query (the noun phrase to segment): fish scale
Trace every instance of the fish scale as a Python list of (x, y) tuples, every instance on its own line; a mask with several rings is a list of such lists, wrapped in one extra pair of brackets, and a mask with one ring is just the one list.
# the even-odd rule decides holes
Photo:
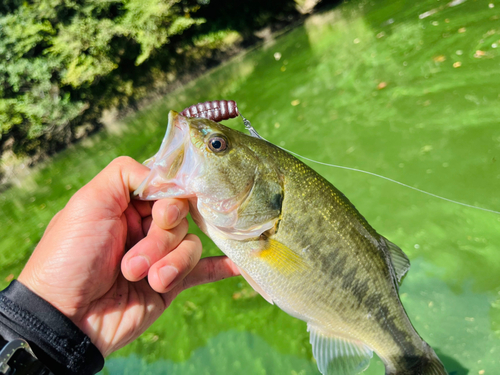
[[(310, 252), (309, 260), (313, 265), (312, 269), (319, 269), (324, 275), (333, 277), (337, 282), (331, 283), (330, 278), (325, 278), (324, 286), (334, 285), (330, 293), (324, 293), (324, 289), (314, 299), (319, 302), (323, 302), (323, 306), (318, 308), (329, 316), (321, 318), (322, 323), (335, 331), (339, 326), (360, 324), (368, 314), (377, 316), (376, 310), (383, 308), (394, 315), (400, 329), (390, 331), (389, 337), (382, 339), (382, 333), (375, 331), (372, 327), (359, 333), (351, 331), (350, 334), (364, 342), (372, 341), (366, 333), (372, 333), (380, 342), (393, 341), (392, 348), (385, 356), (397, 356), (401, 353), (417, 355), (422, 352), (422, 341), (410, 324), (396, 294), (395, 298), (380, 298), (385, 294), (395, 294), (394, 284), (385, 261), (379, 248), (373, 245), (381, 238), (343, 195), (328, 182), (298, 160), (294, 158), (291, 164), (295, 166), (284, 171), (291, 175), (286, 180), (293, 181), (285, 191), (284, 212), (289, 212), (283, 219), (281, 225), (284, 235), (278, 240), (292, 249), (295, 238), (296, 228), (305, 225), (307, 217), (303, 215), (294, 215), (294, 213), (308, 211), (311, 216), (323, 217), (323, 220), (314, 222), (315, 228), (308, 228), (304, 233), (315, 233), (305, 242), (315, 244), (316, 253)], [(299, 201), (286, 199), (288, 189), (292, 193), (294, 189), (304, 190), (303, 195), (313, 197), (326, 192), (334, 198), (326, 205), (316, 200)], [(322, 298), (325, 294), (332, 296), (339, 293), (339, 284), (345, 291), (338, 299), (342, 305), (353, 307), (346, 310), (346, 316), (339, 317), (342, 322), (331, 321), (331, 310), (343, 311), (342, 306), (332, 306), (331, 300)], [(381, 329), (389, 327), (384, 322), (391, 317), (380, 314)], [(286, 159), (292, 159), (289, 155), (279, 150), (282, 159), (280, 164), (288, 164)], [(359, 223), (367, 231), (369, 235), (359, 235)], [(287, 220), (294, 221), (290, 229), (286, 228)], [(380, 272), (368, 272), (367, 268), (377, 268)], [(305, 178), (308, 184), (293, 183)], [(376, 351), (380, 356), (384, 356), (383, 349)], [(363, 298), (369, 293), (373, 296), (369, 299)], [(344, 249), (344, 255), (340, 256), (340, 248)], [(314, 291), (306, 290), (306, 294), (310, 295)], [(336, 227), (342, 230), (331, 230)], [(276, 236), (282, 235), (280, 230)], [(311, 315), (312, 309), (307, 309)], [(319, 215), (314, 214), (315, 209)], [(359, 277), (354, 276), (359, 272)], [(313, 315), (308, 317), (314, 319)]]
[[(307, 322), (315, 359), (321, 372), (326, 375), (343, 375), (356, 374), (367, 368), (373, 351), (384, 361), (387, 375), (445, 375), (446, 371), (434, 352), (420, 337), (411, 324), (398, 297), (398, 283), (409, 268), (409, 261), (400, 249), (375, 231), (344, 195), (319, 174), (287, 152), (264, 140), (248, 136), (207, 119), (186, 118), (171, 111), (166, 135), (158, 154), (152, 159), (150, 174), (134, 194), (143, 199), (174, 197), (189, 199), (191, 214), (195, 222), (240, 269), (246, 280), (267, 300), (291, 315)], [(165, 160), (174, 160), (182, 153), (184, 162), (175, 164), (175, 177), (171, 178), (172, 166), (167, 176), (163, 174)]]

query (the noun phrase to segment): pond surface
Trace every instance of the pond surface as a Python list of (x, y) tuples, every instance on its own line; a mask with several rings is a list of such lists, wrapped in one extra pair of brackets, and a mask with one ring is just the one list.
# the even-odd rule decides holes
[[(167, 113), (205, 100), (233, 99), (263, 137), (283, 147), (322, 162), (357, 168), (380, 174), (452, 200), (500, 211), (500, 9), (499, 1), (355, 1), (307, 18), (304, 24), (225, 65), (125, 121), (121, 128), (104, 132), (64, 152), (23, 181), (23, 188), (14, 187), (1, 194), (0, 283), (3, 288), (11, 277), (17, 276), (51, 217), (62, 208), (70, 196), (116, 156), (125, 154), (142, 161), (157, 152), (167, 124)], [(498, 374), (500, 360), (500, 215), (450, 203), (367, 174), (306, 162), (348, 196), (376, 230), (403, 248), (413, 263), (400, 291), (403, 303), (419, 334), (434, 348), (451, 374)], [(304, 323), (289, 316), (257, 295), (241, 277), (185, 291), (150, 329), (135, 342), (108, 358), (103, 374), (318, 374)], [(384, 374), (382, 363), (375, 357), (365, 374)], [(205, 255), (219, 255), (220, 251), (202, 234)], [(243, 131), (242, 122), (236, 118), (226, 123)], [(199, 234), (193, 223), (190, 230)]]

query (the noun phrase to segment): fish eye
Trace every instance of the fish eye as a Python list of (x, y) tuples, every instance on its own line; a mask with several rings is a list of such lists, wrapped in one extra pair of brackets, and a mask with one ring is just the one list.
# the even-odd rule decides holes
[(210, 150), (216, 153), (221, 152), (227, 149), (228, 145), (228, 142), (226, 138), (220, 135), (215, 135), (209, 138), (208, 145), (210, 149)]

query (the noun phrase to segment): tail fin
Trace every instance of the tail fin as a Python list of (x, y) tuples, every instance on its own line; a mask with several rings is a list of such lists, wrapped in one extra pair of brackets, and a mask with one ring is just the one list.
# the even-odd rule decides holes
[[(427, 345), (427, 354), (423, 357), (418, 360), (416, 364), (409, 369), (402, 369), (396, 366), (397, 370), (393, 372), (386, 370), (386, 375), (449, 375), (444, 366), (431, 347)], [(408, 362), (406, 361), (401, 361), (401, 363)]]
[(432, 348), (427, 344), (427, 356), (426, 361), (423, 361), (422, 371), (421, 374), (424, 375), (448, 375), (448, 373), (440, 360)]
[(426, 375), (448, 375), (448, 373), (444, 367), (442, 363), (433, 351), (432, 352), (433, 356), (430, 358), (428, 358), (428, 362), (423, 365), (421, 370), (422, 371), (417, 373), (419, 374)]

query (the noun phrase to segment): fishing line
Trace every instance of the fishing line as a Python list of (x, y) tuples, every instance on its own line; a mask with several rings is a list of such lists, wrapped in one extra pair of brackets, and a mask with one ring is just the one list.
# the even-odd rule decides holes
[[(320, 162), (301, 155), (290, 150), (288, 150), (280, 146), (276, 146), (283, 150), (303, 159), (318, 164), (326, 166), (358, 172), (374, 176), (397, 184), (402, 186), (419, 192), (442, 200), (459, 205), (466, 207), (475, 209), (500, 215), (500, 211), (497, 211), (457, 201), (434, 194), (403, 183), (393, 179), (371, 172), (355, 168)], [(254, 129), (249, 120), (248, 120), (240, 114), (238, 114), (242, 117), (245, 127), (251, 134), (254, 137), (262, 139), (268, 142), (268, 140), (259, 135), (257, 131)]]
[(282, 149), (296, 156), (314, 163), (326, 166), (342, 169), (358, 172), (374, 176), (397, 184), (405, 187), (436, 198), (456, 204), (470, 208), (476, 209), (500, 215), (500, 211), (497, 211), (473, 205), (468, 204), (450, 199), (428, 192), (387, 177), (371, 172), (355, 168), (320, 162), (301, 155), (294, 152), (278, 146)]

